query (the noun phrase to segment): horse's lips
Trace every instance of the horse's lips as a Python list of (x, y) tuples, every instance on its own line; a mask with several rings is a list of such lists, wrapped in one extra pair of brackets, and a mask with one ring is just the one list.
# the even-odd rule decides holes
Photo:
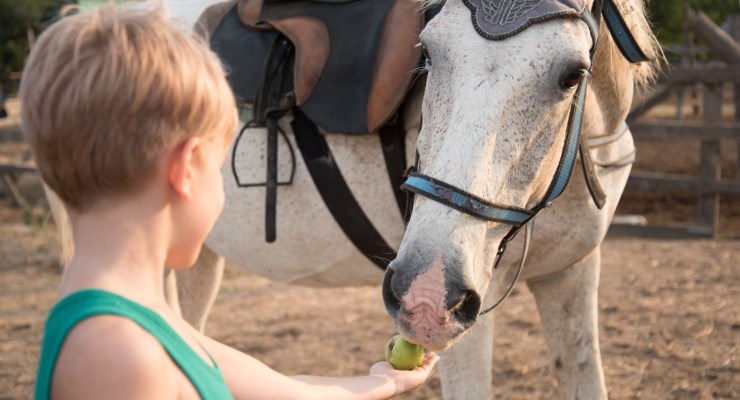
[(397, 325), (401, 334), (409, 341), (424, 346), (427, 350), (436, 351), (440, 351), (445, 350), (459, 340), (466, 331), (466, 328), (461, 324), (455, 321), (448, 321), (439, 328), (433, 329), (429, 327), (418, 325), (413, 329), (411, 329), (411, 322), (405, 316), (401, 316), (397, 321)]

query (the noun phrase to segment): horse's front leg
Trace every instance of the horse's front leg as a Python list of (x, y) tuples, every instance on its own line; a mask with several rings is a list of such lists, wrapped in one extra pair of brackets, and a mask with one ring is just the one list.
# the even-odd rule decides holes
[(601, 400), (607, 398), (598, 340), (598, 309), (597, 300), (600, 263), (600, 249), (596, 248), (589, 256), (560, 272), (528, 281), (529, 288), (535, 296), (546, 339), (553, 361), (559, 384), (560, 398), (564, 400)]
[(225, 265), (225, 259), (204, 245), (196, 262), (192, 267), (180, 270), (176, 272), (177, 292), (177, 297), (182, 317), (200, 332), (204, 332), (206, 321), (219, 291)]
[[(440, 354), (439, 368), (443, 394), (443, 399), (465, 399), (478, 400), (491, 398), (493, 342), (493, 328), (494, 322), (493, 312), (484, 316), (480, 316), (475, 325), (454, 345)], [(489, 304), (490, 300), (487, 295), (483, 304)]]

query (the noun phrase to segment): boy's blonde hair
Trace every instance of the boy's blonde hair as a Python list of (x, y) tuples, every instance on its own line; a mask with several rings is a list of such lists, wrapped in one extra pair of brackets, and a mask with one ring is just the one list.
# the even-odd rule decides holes
[(22, 124), (42, 178), (72, 210), (84, 211), (101, 197), (133, 192), (144, 187), (153, 176), (159, 162), (167, 150), (194, 136), (220, 136), (230, 138), (238, 122), (235, 102), (220, 62), (203, 41), (183, 33), (173, 26), (160, 10), (150, 11), (107, 7), (63, 18), (45, 31), (33, 48), (24, 71), (20, 90)]

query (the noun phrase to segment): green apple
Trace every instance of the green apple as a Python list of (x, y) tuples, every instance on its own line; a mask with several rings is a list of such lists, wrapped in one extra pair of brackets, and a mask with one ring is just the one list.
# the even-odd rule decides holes
[(411, 370), (422, 364), (424, 357), (424, 350), (423, 346), (411, 343), (405, 340), (401, 335), (397, 334), (391, 338), (386, 347), (385, 352), (385, 360), (392, 365), (395, 370)]

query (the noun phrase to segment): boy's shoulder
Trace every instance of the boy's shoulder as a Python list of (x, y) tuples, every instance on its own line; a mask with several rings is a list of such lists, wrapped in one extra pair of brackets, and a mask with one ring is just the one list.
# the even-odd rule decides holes
[(134, 322), (122, 317), (110, 315), (100, 315), (82, 321), (70, 331), (58, 356), (53, 379), (52, 388), (53, 397), (64, 398), (171, 398), (176, 397), (178, 391), (177, 378), (177, 368), (157, 339)]

